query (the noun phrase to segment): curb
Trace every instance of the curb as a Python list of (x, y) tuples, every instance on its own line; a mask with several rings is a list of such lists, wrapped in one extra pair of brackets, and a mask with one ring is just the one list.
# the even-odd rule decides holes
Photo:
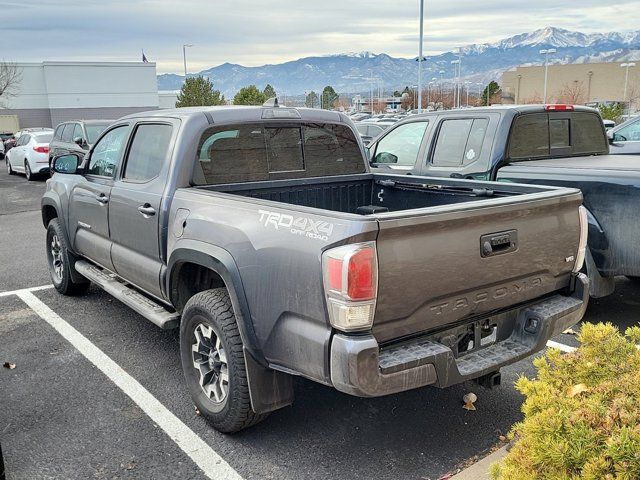
[(496, 451), (459, 473), (450, 478), (450, 480), (490, 480), (489, 471), (490, 465), (495, 462), (500, 460), (506, 456), (507, 452), (507, 447), (505, 446)]

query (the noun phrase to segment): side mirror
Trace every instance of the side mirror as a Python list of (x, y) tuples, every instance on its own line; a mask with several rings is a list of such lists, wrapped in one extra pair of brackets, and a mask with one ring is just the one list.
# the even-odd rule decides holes
[(398, 162), (398, 158), (396, 155), (386, 152), (381, 152), (374, 157), (373, 162), (375, 164), (395, 164)]
[(610, 130), (606, 132), (608, 140), (608, 141), (610, 145), (614, 143), (614, 133)]
[(68, 174), (74, 174), (79, 173), (78, 168), (82, 159), (79, 155), (71, 153), (65, 154), (54, 157), (52, 164), (52, 168), (53, 172), (57, 173)]
[(84, 141), (82, 137), (75, 137), (73, 140), (73, 142), (79, 146), (83, 146), (85, 142)]

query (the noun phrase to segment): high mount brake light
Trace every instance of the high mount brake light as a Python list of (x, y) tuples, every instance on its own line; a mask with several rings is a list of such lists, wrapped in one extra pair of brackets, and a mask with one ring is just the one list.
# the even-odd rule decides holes
[(560, 104), (548, 104), (550, 105), (545, 105), (545, 110), (548, 111), (574, 111), (574, 106), (572, 105)]
[(324, 285), (331, 324), (336, 328), (346, 332), (368, 330), (372, 326), (376, 300), (378, 275), (377, 266), (377, 251), (373, 242), (348, 245), (328, 250), (323, 255), (323, 269)]

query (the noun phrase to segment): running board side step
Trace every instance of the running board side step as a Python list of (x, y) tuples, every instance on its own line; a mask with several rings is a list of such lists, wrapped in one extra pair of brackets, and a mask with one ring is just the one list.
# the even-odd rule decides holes
[(174, 312), (170, 312), (161, 305), (155, 302), (134, 289), (126, 285), (114, 274), (93, 265), (84, 260), (80, 260), (75, 263), (75, 270), (86, 278), (100, 287), (108, 293), (162, 329), (166, 330), (176, 328), (179, 323), (180, 315)]

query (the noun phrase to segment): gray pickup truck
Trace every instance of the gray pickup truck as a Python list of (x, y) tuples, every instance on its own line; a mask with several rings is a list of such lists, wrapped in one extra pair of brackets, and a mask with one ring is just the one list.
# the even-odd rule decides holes
[(464, 178), (577, 188), (582, 192), (589, 222), (588, 245), (585, 270), (588, 274), (591, 297), (603, 297), (614, 292), (616, 276), (622, 275), (640, 281), (640, 257), (637, 246), (640, 235), (640, 221), (636, 218), (640, 207), (640, 155), (610, 155), (603, 123), (597, 110), (585, 107), (568, 105), (505, 105), (501, 106), (432, 112), (414, 116), (393, 126), (370, 146), (371, 165), (374, 171), (434, 177)]
[(84, 293), (91, 281), (162, 328), (180, 327), (181, 358), (187, 386), (198, 409), (217, 430), (234, 433), (293, 401), (292, 376), (302, 376), (356, 396), (379, 396), (430, 385), (445, 387), (475, 378), (487, 385), (500, 383), (499, 368), (543, 349), (547, 340), (581, 319), (588, 301), (588, 281), (579, 272), (583, 262), (587, 228), (580, 191), (573, 189), (371, 173), (355, 128), (345, 115), (336, 112), (268, 106), (183, 109), (141, 113), (118, 120), (106, 130), (83, 160), (76, 153), (56, 157), (41, 205), (51, 277), (60, 294)]

